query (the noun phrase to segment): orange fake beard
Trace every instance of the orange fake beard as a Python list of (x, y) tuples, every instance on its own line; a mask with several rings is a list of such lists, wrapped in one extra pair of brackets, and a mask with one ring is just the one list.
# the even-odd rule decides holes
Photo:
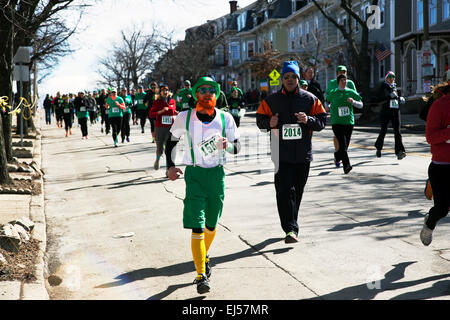
[(216, 99), (217, 98), (213, 97), (208, 99), (202, 98), (203, 99), (198, 99), (196, 107), (196, 111), (201, 112), (202, 112), (204, 109), (209, 116), (210, 116), (214, 113), (214, 109), (216, 105)]

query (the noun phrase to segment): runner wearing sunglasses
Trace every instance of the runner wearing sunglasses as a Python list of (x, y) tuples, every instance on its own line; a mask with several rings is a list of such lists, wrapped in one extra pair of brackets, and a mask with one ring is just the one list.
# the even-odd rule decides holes
[(165, 153), (169, 167), (168, 177), (171, 181), (178, 179), (183, 172), (173, 162), (172, 151), (181, 137), (185, 135), (186, 147), (183, 162), (186, 166), (185, 172), (186, 194), (184, 201), (183, 220), (184, 228), (192, 229), (191, 242), (191, 248), (197, 276), (194, 282), (197, 286), (197, 292), (203, 294), (210, 291), (209, 279), (211, 275), (211, 269), (208, 252), (216, 234), (216, 227), (222, 214), (225, 188), (225, 174), (223, 166), (226, 160), (225, 151), (236, 155), (240, 149), (238, 130), (231, 115), (216, 108), (217, 95), (220, 91), (219, 85), (211, 77), (201, 77), (193, 88), (193, 92), (196, 102), (196, 108), (181, 112), (176, 118), (171, 129), (171, 139), (167, 144)]

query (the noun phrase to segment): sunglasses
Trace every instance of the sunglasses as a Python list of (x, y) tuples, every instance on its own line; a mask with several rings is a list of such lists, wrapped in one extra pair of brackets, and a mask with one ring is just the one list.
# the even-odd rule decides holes
[(216, 94), (216, 89), (212, 87), (206, 88), (208, 87), (203, 87), (196, 90), (201, 94), (205, 94), (209, 92), (211, 94)]
[(284, 75), (283, 78), (284, 80), (293, 79), (295, 80), (297, 77), (296, 75)]

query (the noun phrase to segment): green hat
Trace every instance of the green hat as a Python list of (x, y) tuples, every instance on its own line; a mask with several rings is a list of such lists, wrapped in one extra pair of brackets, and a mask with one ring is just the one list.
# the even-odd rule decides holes
[(206, 77), (201, 77), (193, 87), (192, 90), (194, 99), (197, 100), (196, 95), (197, 89), (201, 86), (205, 85), (209, 85), (215, 88), (216, 90), (216, 96), (218, 97), (220, 93), (220, 87), (218, 83), (216, 82), (210, 77), (204, 76)]
[(302, 86), (308, 86), (308, 82), (305, 80), (300, 80), (299, 85)]
[(343, 71), (347, 72), (347, 70), (346, 66), (342, 65), (338, 65), (340, 66), (337, 66), (336, 72)]

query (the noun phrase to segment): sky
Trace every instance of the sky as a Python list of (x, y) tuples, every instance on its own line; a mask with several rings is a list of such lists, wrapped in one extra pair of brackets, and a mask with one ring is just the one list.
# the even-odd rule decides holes
[[(88, 9), (84, 15), (80, 24), (78, 34), (73, 36), (69, 41), (71, 46), (75, 51), (72, 55), (62, 58), (49, 76), (42, 80), (38, 87), (40, 99), (44, 98), (46, 94), (55, 95), (58, 90), (62, 93), (77, 92), (83, 90), (91, 91), (97, 89), (97, 82), (100, 78), (96, 71), (99, 59), (105, 57), (122, 30), (131, 30), (134, 25), (151, 30), (153, 23), (157, 25), (166, 32), (175, 31), (175, 40), (184, 40), (185, 29), (202, 24), (209, 20), (220, 17), (230, 12), (229, 0), (103, 0)], [(239, 0), (238, 5), (242, 8), (257, 0)], [(64, 14), (74, 15), (73, 22), (78, 14), (68, 11)]]

